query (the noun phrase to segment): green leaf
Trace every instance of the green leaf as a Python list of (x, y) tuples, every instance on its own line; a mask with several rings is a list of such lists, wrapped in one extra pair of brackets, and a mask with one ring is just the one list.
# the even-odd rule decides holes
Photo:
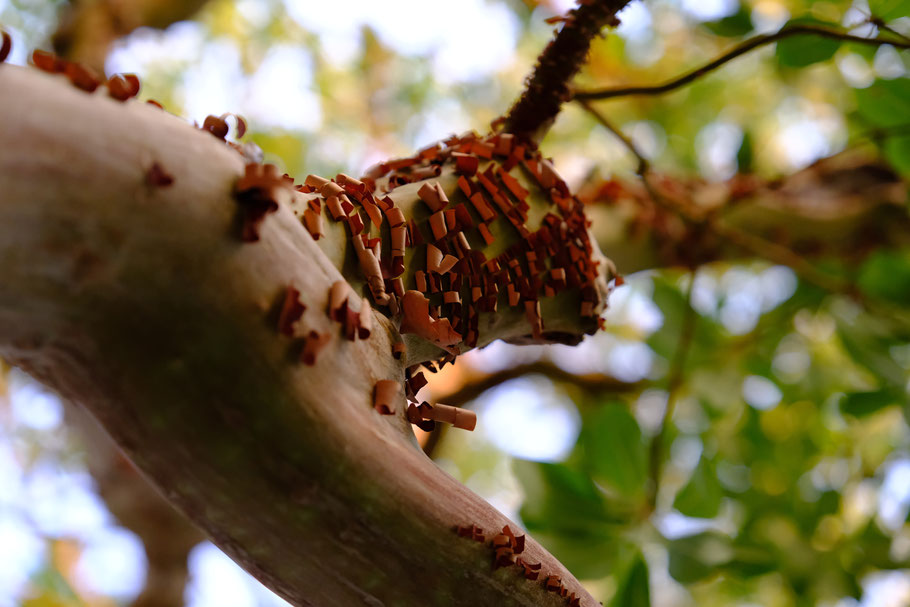
[(680, 491), (674, 500), (673, 507), (683, 515), (700, 518), (714, 518), (718, 513), (722, 496), (722, 490), (718, 481), (713, 464), (702, 454), (700, 459), (688, 482)]
[(641, 553), (637, 552), (625, 576), (618, 585), (617, 591), (610, 603), (610, 607), (650, 607), (649, 575), (648, 566)]
[(596, 481), (609, 490), (628, 498), (636, 498), (642, 496), (647, 478), (647, 456), (640, 429), (636, 420), (623, 403), (606, 404), (597, 414), (586, 423), (582, 436), (584, 457), (586, 466)]
[[(841, 42), (809, 34), (798, 34), (783, 39), (777, 42), (775, 51), (778, 62), (781, 66), (796, 68), (802, 68), (812, 64), (830, 59), (840, 47)], [(803, 17), (789, 21), (784, 27), (792, 25), (818, 25), (830, 27), (835, 30), (840, 27), (836, 24), (823, 22), (812, 18)]]
[(525, 499), (521, 510), (522, 519), (529, 528), (551, 529), (569, 533), (587, 533), (600, 524), (610, 521), (611, 518), (603, 495), (594, 484), (589, 476), (564, 464), (545, 463), (520, 460), (513, 460), (513, 470), (524, 491)]
[(524, 525), (545, 547), (578, 576), (594, 579), (603, 577), (613, 569), (619, 553), (629, 549), (628, 542), (620, 538), (621, 524), (628, 520), (628, 514), (611, 512), (608, 503), (600, 490), (594, 485), (589, 476), (567, 465), (514, 460), (513, 470), (523, 490), (525, 497), (520, 513)]
[(717, 532), (710, 531), (670, 541), (668, 545), (669, 565), (669, 573), (676, 580), (686, 585), (704, 579), (717, 572), (719, 567), (729, 562), (733, 555), (730, 539)]
[(858, 285), (862, 291), (877, 298), (887, 299), (902, 304), (910, 301), (910, 251), (878, 251), (870, 256), (861, 268), (857, 281)]
[(855, 92), (858, 112), (866, 121), (875, 126), (885, 128), (896, 127), (906, 125), (910, 116), (910, 78), (898, 78), (891, 80), (877, 80), (871, 85), (864, 89), (860, 89)]
[(902, 136), (888, 136), (885, 140), (882, 146), (884, 154), (894, 169), (898, 171), (905, 178), (910, 179), (910, 135)]
[(754, 144), (752, 136), (749, 131), (745, 131), (742, 140), (741, 144), (736, 156), (739, 173), (748, 174), (753, 171), (754, 157)]
[(705, 22), (702, 25), (717, 35), (727, 37), (738, 37), (743, 36), (749, 33), (754, 29), (750, 14), (751, 13), (741, 6), (739, 11), (734, 14), (715, 21)]
[(910, 0), (869, 0), (869, 7), (873, 16), (881, 19), (887, 21), (910, 15)]
[(892, 390), (879, 390), (877, 391), (855, 392), (847, 394), (842, 398), (839, 405), (842, 412), (855, 417), (863, 417), (869, 415), (889, 406), (898, 404), (899, 400)]

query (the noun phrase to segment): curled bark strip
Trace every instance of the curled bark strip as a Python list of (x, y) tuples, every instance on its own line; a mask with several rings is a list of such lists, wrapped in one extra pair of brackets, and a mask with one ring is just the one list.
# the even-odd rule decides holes
[(401, 392), (401, 386), (399, 382), (392, 380), (381, 380), (376, 383), (374, 390), (374, 407), (381, 415), (392, 415), (395, 411), (395, 404)]
[(125, 101), (137, 95), (140, 89), (140, 83), (138, 77), (134, 74), (116, 74), (107, 79), (106, 86), (110, 97), (120, 101)]
[(290, 286), (286, 289), (279, 315), (278, 324), (278, 329), (281, 334), (288, 336), (293, 336), (295, 325), (302, 317), (306, 307), (300, 300), (300, 291)]

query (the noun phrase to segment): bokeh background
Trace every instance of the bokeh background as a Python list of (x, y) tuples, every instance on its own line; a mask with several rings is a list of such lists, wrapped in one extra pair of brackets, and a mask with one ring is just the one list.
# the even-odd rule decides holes
[[(804, 272), (757, 255), (689, 267), (656, 267), (631, 274), (611, 298), (604, 330), (577, 347), (493, 345), (463, 357), (433, 377), (423, 397), (474, 408), (480, 416), (477, 432), (444, 431), (420, 438), (436, 463), (532, 532), (607, 605), (910, 606), (910, 408), (910, 248), (872, 248), (845, 261), (835, 249), (818, 264), (856, 288), (844, 294), (805, 279)], [(293, 175), (352, 173), (463, 130), (485, 130), (510, 104), (554, 27), (543, 21), (572, 7), (571, 0), (333, 0), (210, 0), (188, 19), (157, 29), (142, 27), (107, 42), (105, 24), (74, 22), (67, 1), (0, 0), (0, 25), (13, 36), (12, 63), (25, 64), (31, 48), (51, 48), (52, 37), (73, 28), (101, 42), (94, 52), (107, 72), (135, 72), (143, 79), (141, 98), (159, 100), (169, 111), (201, 124), (207, 114), (242, 114), (265, 157)], [(661, 174), (704, 190), (740, 175), (771, 181), (811, 169), (817, 160), (866, 146), (905, 178), (910, 167), (910, 55), (889, 45), (867, 46), (801, 40), (757, 50), (683, 89), (661, 96), (616, 99), (602, 109)], [(0, 380), (0, 606), (127, 606), (141, 594), (148, 562), (139, 528), (110, 513), (131, 502), (110, 487), (136, 474), (124, 460), (88, 466), (104, 454), (78, 412), (18, 370), (4, 367)], [(780, 0), (652, 0), (629, 5), (616, 32), (596, 42), (580, 85), (657, 84), (721, 53), (746, 36), (774, 31), (792, 19), (809, 19), (863, 35), (881, 33), (868, 17), (883, 16), (894, 36), (910, 35), (907, 2)], [(579, 107), (569, 104), (542, 145), (572, 186), (595, 191), (604, 183), (634, 189), (637, 161), (625, 146)], [(182, 594), (189, 606), (247, 607), (285, 604), (208, 543), (175, 526), (188, 540), (189, 577)], [(594, 209), (595, 235), (615, 237)], [(105, 482), (97, 470), (118, 471)]]

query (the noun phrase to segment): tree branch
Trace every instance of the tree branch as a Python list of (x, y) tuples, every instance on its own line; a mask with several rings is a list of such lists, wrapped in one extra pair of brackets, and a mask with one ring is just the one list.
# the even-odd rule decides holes
[(713, 183), (694, 178), (676, 178), (651, 172), (649, 182), (661, 200), (657, 200), (639, 180), (594, 180), (580, 189), (579, 196), (586, 204), (586, 213), (592, 220), (594, 237), (622, 273), (665, 267), (692, 267), (720, 260), (732, 261), (757, 257), (792, 266), (805, 275), (807, 264), (813, 267), (808, 279), (819, 280), (828, 288), (841, 291), (842, 284), (817, 275), (811, 260), (835, 257), (849, 266), (863, 259), (872, 250), (910, 245), (910, 220), (905, 205), (909, 185), (869, 147), (856, 148), (817, 162), (795, 174), (779, 179), (770, 180), (751, 175), (738, 175), (725, 182)]
[(578, 100), (602, 100), (621, 97), (662, 94), (684, 86), (754, 49), (797, 35), (812, 35), (835, 40), (878, 46), (889, 44), (902, 49), (910, 49), (910, 43), (896, 39), (866, 38), (845, 33), (814, 25), (792, 25), (783, 28), (776, 33), (759, 35), (745, 41), (712, 61), (681, 76), (659, 85), (614, 87), (592, 90), (575, 90), (571, 97)]
[[(133, 101), (121, 103), (69, 87), (61, 78), (0, 65), (0, 117), (0, 140), (17, 143), (0, 149), (0, 354), (92, 412), (133, 461), (173, 503), (246, 569), (294, 605), (564, 605), (566, 600), (523, 577), (515, 566), (494, 570), (489, 538), (505, 525), (517, 526), (432, 464), (417, 448), (405, 416), (403, 395), (394, 403), (395, 415), (381, 415), (372, 407), (373, 386), (381, 379), (403, 380), (404, 363), (388, 355), (399, 334), (383, 314), (373, 315), (373, 331), (367, 340), (345, 341), (326, 313), (330, 286), (343, 277), (287, 206), (281, 206), (262, 223), (256, 244), (236, 240), (238, 204), (233, 191), (244, 165), (241, 156), (211, 136), (153, 107)], [(334, 336), (311, 367), (298, 361), (298, 338), (280, 335), (269, 313), (291, 285), (299, 290), (305, 328)], [(566, 569), (530, 538), (521, 556), (551, 574), (588, 606), (596, 603)], [(486, 544), (456, 535), (456, 525), (483, 527)], [(150, 178), (156, 165), (172, 179)]]
[(571, 98), (570, 82), (585, 63), (592, 40), (607, 25), (618, 25), (616, 14), (631, 0), (588, 0), (580, 2), (581, 6), (570, 11), (556, 36), (540, 55), (532, 73), (526, 80), (525, 90), (504, 118), (504, 131), (515, 134), (532, 141), (539, 141), (547, 131), (559, 112), (563, 103)]

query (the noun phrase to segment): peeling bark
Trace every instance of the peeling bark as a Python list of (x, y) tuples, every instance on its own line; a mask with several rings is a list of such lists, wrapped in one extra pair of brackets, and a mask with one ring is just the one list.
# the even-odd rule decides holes
[[(257, 244), (236, 240), (237, 205), (232, 190), (243, 169), (242, 157), (212, 137), (155, 108), (133, 101), (122, 103), (69, 88), (61, 78), (0, 65), (0, 115), (16, 118), (0, 126), (0, 225), (0, 354), (91, 412), (160, 491), (242, 566), (294, 605), (563, 605), (566, 600), (523, 577), (518, 566), (494, 569), (490, 538), (506, 525), (519, 528), (428, 460), (415, 443), (402, 403), (393, 416), (380, 416), (371, 405), (373, 386), (381, 379), (403, 380), (404, 363), (389, 355), (398, 333), (385, 316), (376, 313), (369, 340), (343, 341), (325, 311), (330, 286), (343, 278), (288, 207), (281, 207), (263, 222)], [(280, 334), (268, 314), (284, 297), (289, 284), (299, 289), (305, 328), (335, 335), (312, 367), (298, 363), (298, 343)], [(529, 538), (521, 556), (556, 577), (587, 606), (596, 603), (562, 565)], [(482, 527), (486, 544), (456, 535), (455, 526)], [(174, 179), (166, 188), (149, 181), (148, 172), (156, 165)]]

